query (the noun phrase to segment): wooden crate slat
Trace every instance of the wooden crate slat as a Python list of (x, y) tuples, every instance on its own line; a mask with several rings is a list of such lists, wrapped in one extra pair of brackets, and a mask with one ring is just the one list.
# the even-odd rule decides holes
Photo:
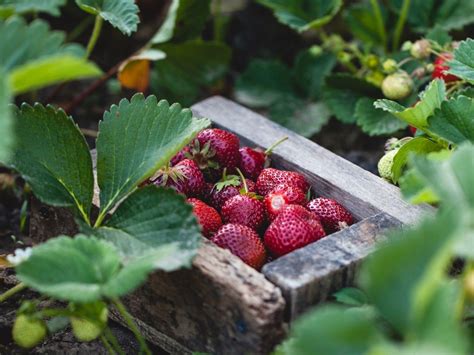
[(434, 211), (429, 205), (412, 205), (403, 200), (398, 188), (369, 172), (342, 158), (311, 141), (287, 129), (244, 107), (222, 97), (216, 96), (200, 102), (191, 107), (196, 115), (211, 119), (217, 126), (221, 126), (245, 138), (244, 143), (267, 148), (278, 139), (285, 135), (289, 137), (287, 141), (276, 148), (273, 155), (278, 167), (303, 172), (319, 194), (334, 198), (342, 203), (359, 220), (384, 212), (396, 218), (404, 223), (412, 224), (419, 220), (422, 215)]

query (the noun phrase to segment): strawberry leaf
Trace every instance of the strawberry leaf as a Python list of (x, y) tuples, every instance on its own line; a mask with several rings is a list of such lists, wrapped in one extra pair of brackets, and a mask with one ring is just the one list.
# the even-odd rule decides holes
[(137, 30), (137, 26), (140, 21), (138, 15), (139, 9), (134, 0), (76, 0), (77, 5), (83, 10), (91, 14), (100, 16), (114, 27), (120, 30), (124, 34), (129, 36)]
[(59, 7), (64, 6), (67, 0), (0, 0), (0, 13), (2, 12), (9, 11), (10, 14), (17, 13), (15, 14), (36, 13), (43, 12), (53, 16), (59, 16), (60, 14)]
[(60, 82), (99, 76), (102, 72), (95, 64), (84, 59), (76, 57), (67, 54), (65, 55), (53, 56), (31, 61), (13, 70), (9, 76), (10, 85), (14, 94), (21, 94), (32, 90), (37, 89)]
[(431, 82), (424, 92), (420, 94), (420, 101), (413, 107), (407, 108), (394, 101), (383, 99), (376, 100), (374, 104), (375, 107), (391, 113), (395, 116), (413, 126), (424, 131), (428, 126), (428, 117), (431, 116), (436, 109), (441, 107), (441, 103), (446, 97), (446, 90), (444, 81), (437, 79)]
[[(353, 35), (368, 44), (383, 45), (384, 40), (378, 28), (377, 23), (374, 19), (374, 15), (372, 7), (367, 3), (358, 3), (350, 6), (345, 13), (344, 18)], [(382, 14), (386, 22), (387, 18), (387, 11), (383, 11)], [(385, 10), (383, 6), (380, 7)]]
[(474, 142), (474, 121), (472, 118), (472, 114), (474, 111), (474, 99), (461, 95), (454, 99), (443, 102), (440, 109), (436, 110), (434, 115), (429, 120), (429, 130), (437, 135), (450, 142), (457, 145), (461, 144), (466, 141)]
[(355, 116), (357, 119), (357, 124), (361, 127), (362, 131), (371, 136), (389, 134), (396, 132), (407, 127), (406, 123), (398, 119), (388, 112), (381, 112), (374, 107), (374, 100), (369, 98), (364, 97), (357, 100), (355, 111)]
[(193, 39), (199, 37), (210, 14), (210, 0), (202, 0), (198, 1), (192, 0), (173, 0), (170, 6), (165, 20), (158, 31), (151, 40), (151, 43), (156, 44), (167, 42), (172, 40), (174, 42), (180, 42)]
[(6, 165), (17, 170), (31, 187), (35, 195), (45, 203), (55, 206), (66, 207), (74, 207), (85, 221), (89, 223), (89, 213), (91, 208), (93, 192), (93, 184), (92, 161), (86, 141), (71, 117), (66, 115), (63, 110), (58, 110), (50, 106), (45, 107), (39, 104), (32, 107), (23, 103), (20, 109), (14, 109), (16, 143), (11, 158), (5, 161)]
[(2, 132), (2, 138), (0, 141), (0, 161), (6, 161), (11, 152), (11, 148), (13, 141), (13, 123), (10, 110), (9, 104), (11, 99), (11, 95), (4, 71), (0, 67), (0, 132)]
[(200, 239), (200, 230), (192, 211), (192, 207), (185, 202), (185, 198), (172, 190), (153, 186), (149, 186), (137, 190), (124, 200), (103, 227), (93, 230), (96, 235), (114, 244), (118, 250), (125, 265), (132, 263), (139, 263), (143, 266), (148, 264), (149, 270), (158, 269), (169, 271), (188, 266), (197, 251)]
[(466, 40), (461, 42), (459, 46), (454, 52), (454, 59), (447, 64), (451, 67), (448, 72), (460, 78), (470, 82), (474, 84), (474, 40), (470, 38)]
[(209, 120), (194, 118), (190, 109), (182, 109), (179, 104), (170, 105), (164, 100), (158, 102), (155, 96), (150, 96), (146, 98), (141, 94), (135, 94), (130, 101), (125, 99), (121, 100), (118, 106), (112, 105), (109, 112), (105, 112), (104, 117), (99, 126), (99, 135), (96, 143), (98, 156), (97, 167), (100, 192), (100, 207), (101, 219), (119, 201), (131, 192), (142, 182), (153, 175), (158, 169), (167, 164), (172, 157), (195, 137), (198, 132), (209, 125)]
[(278, 21), (301, 33), (302, 32), (312, 29), (317, 29), (331, 21), (333, 17), (337, 14), (342, 5), (342, 0), (313, 0), (309, 1), (305, 0), (256, 0), (261, 4), (273, 10), (274, 14)]

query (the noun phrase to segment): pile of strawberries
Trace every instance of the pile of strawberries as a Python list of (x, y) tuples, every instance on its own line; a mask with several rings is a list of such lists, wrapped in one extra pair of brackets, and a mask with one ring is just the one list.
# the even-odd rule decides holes
[(229, 250), (249, 265), (259, 270), (269, 258), (278, 257), (318, 240), (353, 223), (352, 215), (337, 202), (331, 199), (319, 197), (308, 201), (310, 194), (310, 187), (304, 176), (296, 172), (279, 170), (269, 167), (269, 157), (273, 148), (285, 139), (278, 142), (266, 151), (245, 147), (240, 148), (240, 143), (237, 136), (227, 131), (219, 129), (205, 129), (199, 133), (196, 139), (171, 159), (170, 164), (156, 173), (149, 181), (155, 185), (171, 187), (180, 193), (186, 195), (201, 226), (203, 235), (221, 247)]

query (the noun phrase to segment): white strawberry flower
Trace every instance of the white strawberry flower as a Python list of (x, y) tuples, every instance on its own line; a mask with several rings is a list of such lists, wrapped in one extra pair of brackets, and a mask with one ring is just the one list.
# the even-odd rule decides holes
[(32, 247), (28, 247), (24, 249), (16, 249), (14, 253), (14, 254), (7, 255), (7, 261), (13, 265), (16, 266), (25, 261), (30, 257), (32, 253)]

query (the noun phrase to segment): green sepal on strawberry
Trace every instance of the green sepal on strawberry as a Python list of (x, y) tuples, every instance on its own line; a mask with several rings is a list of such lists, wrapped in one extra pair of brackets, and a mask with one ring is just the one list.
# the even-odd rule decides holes
[(310, 201), (306, 206), (308, 210), (309, 210), (317, 215), (325, 230), (329, 234), (343, 229), (353, 224), (354, 221), (352, 216), (349, 211), (343, 207), (340, 203), (332, 199), (320, 197)]
[(305, 192), (296, 186), (290, 185), (284, 183), (276, 186), (272, 191), (265, 196), (264, 201), (267, 217), (272, 222), (277, 216), (284, 208), (285, 206), (293, 204), (300, 205), (305, 205), (307, 202), (307, 200)]
[(267, 229), (264, 235), (264, 244), (273, 255), (278, 257), (305, 246), (326, 236), (324, 229), (317, 216), (302, 206), (298, 205), (287, 205), (280, 213)]
[(213, 208), (202, 201), (198, 199), (194, 198), (190, 198), (186, 201), (193, 206), (193, 212), (196, 217), (201, 228), (202, 235), (208, 238), (212, 237), (222, 225), (222, 221), (221, 217), (217, 211)]
[[(217, 183), (213, 185), (208, 195), (208, 201), (212, 207), (220, 211), (225, 202), (230, 198), (239, 194), (245, 191), (243, 182), (240, 176), (236, 175), (227, 175), (226, 170), (224, 168), (223, 176)], [(256, 193), (256, 187), (254, 182), (248, 179), (244, 179), (247, 186), (248, 192)]]
[(224, 224), (211, 239), (216, 244), (220, 247), (227, 249), (232, 253), (242, 259), (245, 263), (258, 270), (262, 267), (266, 260), (266, 251), (257, 233), (249, 227), (237, 224)]

